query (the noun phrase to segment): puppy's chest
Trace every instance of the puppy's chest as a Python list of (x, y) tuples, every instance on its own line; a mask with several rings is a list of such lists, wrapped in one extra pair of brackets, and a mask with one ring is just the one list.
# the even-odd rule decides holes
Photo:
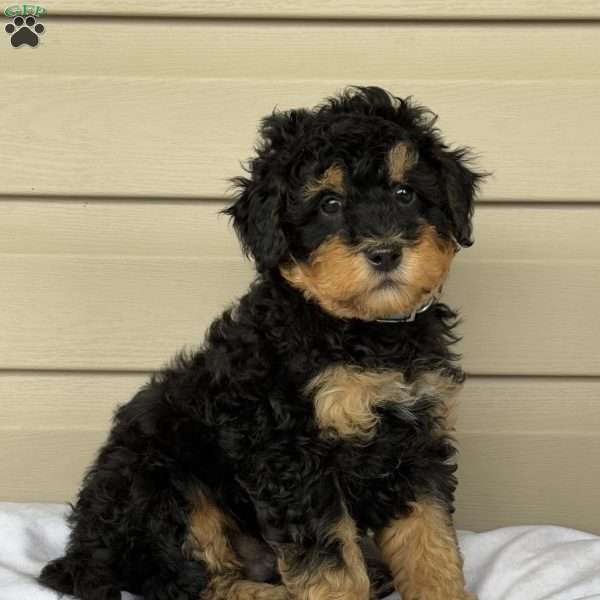
[(382, 429), (389, 428), (392, 421), (399, 427), (410, 427), (420, 420), (434, 417), (437, 424), (446, 432), (454, 429), (456, 397), (461, 385), (454, 378), (439, 371), (426, 371), (412, 382), (407, 382), (402, 372), (387, 369), (375, 370), (364, 369), (353, 365), (336, 365), (324, 369), (309, 382), (305, 392), (312, 398), (315, 422), (324, 438), (336, 438), (362, 446), (375, 438)]

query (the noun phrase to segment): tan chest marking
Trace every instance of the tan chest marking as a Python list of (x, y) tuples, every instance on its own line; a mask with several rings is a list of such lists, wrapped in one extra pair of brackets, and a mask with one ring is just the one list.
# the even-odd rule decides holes
[(334, 432), (341, 437), (368, 438), (373, 434), (380, 418), (375, 410), (384, 403), (397, 402), (409, 407), (425, 393), (441, 400), (435, 416), (440, 416), (447, 430), (453, 427), (454, 414), (453, 405), (460, 386), (437, 372), (428, 372), (414, 382), (407, 384), (402, 373), (388, 370), (366, 370), (353, 366), (337, 365), (325, 369), (308, 384), (306, 392), (313, 396), (315, 416), (320, 428), (325, 431)]
[(410, 386), (407, 386), (401, 373), (390, 371), (370, 371), (351, 366), (338, 365), (325, 369), (310, 382), (307, 388), (308, 392), (314, 394), (315, 415), (320, 427), (325, 430), (332, 430), (342, 437), (358, 436), (367, 438), (377, 425), (379, 418), (374, 410), (385, 401), (411, 402)]

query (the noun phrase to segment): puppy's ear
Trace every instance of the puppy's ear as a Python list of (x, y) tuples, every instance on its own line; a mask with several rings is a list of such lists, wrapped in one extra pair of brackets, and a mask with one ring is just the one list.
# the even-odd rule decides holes
[(282, 225), (285, 214), (289, 191), (296, 183), (298, 142), (308, 121), (312, 118), (309, 112), (304, 110), (294, 110), (287, 112), (276, 112), (262, 120), (260, 131), (260, 141), (256, 150), (256, 157), (250, 161), (248, 167), (249, 177), (240, 177), (233, 180), (237, 195), (233, 205), (224, 211), (232, 220), (245, 252), (254, 258), (259, 271), (274, 268), (287, 256), (289, 249)]
[(468, 164), (470, 160), (469, 151), (463, 148), (451, 151), (444, 149), (439, 152), (437, 158), (439, 159), (442, 170), (441, 176), (446, 198), (449, 215), (452, 221), (454, 237), (461, 246), (466, 247), (473, 245), (472, 234), (472, 219), (475, 197), (478, 190), (480, 181), (484, 178), (485, 174), (478, 173), (469, 168)]
[(276, 182), (258, 181), (241, 177), (232, 181), (239, 191), (234, 205), (223, 211), (230, 216), (245, 253), (255, 260), (258, 270), (270, 269), (278, 265), (287, 253), (288, 249), (287, 242), (281, 226), (281, 212), (285, 191)]

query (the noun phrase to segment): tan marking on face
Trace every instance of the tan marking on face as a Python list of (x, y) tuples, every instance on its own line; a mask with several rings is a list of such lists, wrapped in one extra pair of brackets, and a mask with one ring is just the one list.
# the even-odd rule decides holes
[(458, 549), (455, 532), (448, 512), (438, 501), (431, 499), (423, 499), (411, 504), (411, 513), (405, 518), (392, 520), (389, 525), (376, 533), (375, 540), (380, 549), (383, 558), (392, 573), (396, 590), (401, 593), (403, 600), (421, 600), (425, 597), (429, 600), (466, 600), (473, 597), (466, 592), (461, 557)]
[(399, 143), (390, 150), (387, 157), (387, 162), (389, 181), (392, 183), (401, 183), (405, 182), (407, 173), (417, 163), (417, 153), (404, 143)]
[(321, 177), (308, 183), (305, 188), (305, 195), (309, 198), (316, 196), (320, 192), (324, 190), (331, 190), (341, 195), (343, 195), (345, 191), (344, 184), (344, 173), (342, 168), (337, 165), (331, 165)]
[(416, 243), (404, 247), (401, 264), (398, 269), (389, 275), (395, 285), (384, 288), (379, 287), (382, 280), (379, 274), (370, 267), (360, 248), (351, 248), (338, 236), (330, 237), (314, 251), (306, 263), (292, 263), (279, 267), (283, 277), (293, 286), (302, 291), (306, 298), (318, 302), (323, 309), (336, 317), (372, 320), (402, 314), (409, 314), (427, 301), (445, 280), (454, 254), (452, 242), (440, 239), (434, 227), (425, 224)]
[(439, 237), (435, 228), (429, 224), (422, 228), (418, 243), (404, 249), (401, 264), (402, 279), (405, 285), (406, 293), (410, 296), (412, 305), (416, 308), (424, 303), (431, 294), (444, 283), (447, 277), (454, 254), (454, 243), (450, 240), (444, 240)]
[(329, 564), (325, 555), (322, 563), (309, 571), (298, 572), (288, 558), (284, 549), (278, 564), (284, 584), (295, 600), (369, 600), (370, 583), (363, 555), (358, 543), (358, 533), (354, 522), (344, 509), (344, 515), (325, 535), (330, 539), (338, 540), (341, 546), (342, 566), (333, 566)]
[(349, 247), (338, 237), (332, 237), (325, 241), (311, 256), (307, 263), (295, 263), (281, 267), (281, 273), (293, 286), (301, 290), (307, 299), (314, 299), (328, 312), (341, 318), (350, 318), (360, 311), (353, 306), (355, 301), (360, 302), (366, 291), (370, 287), (369, 280), (371, 276), (368, 266), (361, 256)]
[(410, 386), (406, 384), (402, 373), (393, 371), (364, 370), (354, 366), (337, 365), (326, 369), (310, 381), (306, 389), (307, 394), (314, 394), (315, 418), (321, 429), (334, 432), (341, 437), (352, 437), (367, 438), (372, 435), (379, 421), (379, 417), (375, 412), (376, 408), (385, 402), (391, 401), (411, 403), (415, 400), (410, 393)]
[(198, 492), (195, 497), (193, 510), (190, 516), (188, 536), (183, 549), (184, 553), (194, 559), (204, 561), (210, 573), (221, 573), (240, 570), (241, 566), (230, 544), (229, 535), (236, 530), (235, 524), (209, 499), (203, 494)]

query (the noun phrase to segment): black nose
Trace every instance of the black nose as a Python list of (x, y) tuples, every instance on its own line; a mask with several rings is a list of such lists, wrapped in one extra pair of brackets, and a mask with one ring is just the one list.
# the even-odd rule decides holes
[(378, 249), (376, 250), (372, 250), (365, 252), (367, 259), (374, 269), (383, 272), (388, 272), (396, 268), (400, 262), (401, 258), (401, 251), (398, 249)]

